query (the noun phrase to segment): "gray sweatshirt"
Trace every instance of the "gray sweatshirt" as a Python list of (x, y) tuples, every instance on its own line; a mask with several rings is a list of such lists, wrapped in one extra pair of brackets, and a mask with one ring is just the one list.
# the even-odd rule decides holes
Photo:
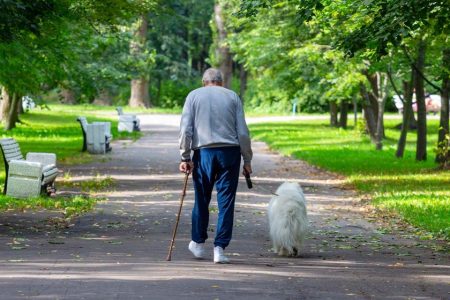
[(191, 151), (201, 148), (206, 148), (230, 146), (240, 146), (240, 150), (243, 157), (244, 163), (249, 164), (252, 158), (252, 151), (248, 128), (245, 119), (242, 104), (238, 95), (234, 92), (228, 89), (218, 86), (207, 86), (191, 91), (187, 97), (185, 102), (181, 119), (179, 142), (182, 159), (190, 159)]

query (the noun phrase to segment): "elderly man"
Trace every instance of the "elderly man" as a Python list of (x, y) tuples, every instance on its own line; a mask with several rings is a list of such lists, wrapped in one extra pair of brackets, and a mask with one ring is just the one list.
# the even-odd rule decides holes
[[(241, 154), (244, 160), (243, 175), (252, 173), (251, 163), (252, 153), (248, 129), (245, 120), (241, 100), (235, 92), (222, 87), (222, 74), (218, 69), (209, 68), (203, 75), (203, 86), (189, 93), (184, 104), (180, 128), (180, 142), (181, 162), (179, 168), (181, 172), (192, 172), (195, 192), (195, 202), (192, 214), (192, 239), (188, 248), (196, 258), (204, 258), (204, 244), (207, 238), (207, 231), (209, 220), (209, 205), (214, 184), (216, 185), (218, 206), (219, 210), (214, 245), (214, 263), (228, 263), (229, 259), (224, 254), (224, 249), (229, 245), (232, 235), (235, 197), (238, 184)], [(193, 156), (191, 161), (191, 151), (193, 151)]]

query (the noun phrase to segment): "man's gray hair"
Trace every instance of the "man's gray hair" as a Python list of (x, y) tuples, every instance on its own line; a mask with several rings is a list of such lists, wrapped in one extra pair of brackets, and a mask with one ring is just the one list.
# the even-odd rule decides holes
[(203, 82), (222, 83), (223, 81), (223, 77), (221, 71), (217, 69), (213, 68), (208, 68), (204, 73), (202, 79)]

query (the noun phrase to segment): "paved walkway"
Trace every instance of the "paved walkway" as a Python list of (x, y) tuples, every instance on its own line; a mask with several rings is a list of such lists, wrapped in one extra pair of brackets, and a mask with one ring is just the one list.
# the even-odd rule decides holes
[[(263, 143), (254, 142), (254, 189), (248, 191), (241, 177), (236, 208), (234, 238), (227, 252), (233, 263), (229, 265), (213, 265), (212, 260), (212, 242), (208, 240), (209, 256), (204, 260), (194, 260), (186, 248), (190, 238), (190, 213), (193, 203), (192, 182), (189, 183), (172, 262), (165, 261), (178, 206), (183, 177), (178, 171), (177, 130), (178, 118), (173, 116), (142, 116), (144, 137), (135, 143), (120, 141), (114, 143), (112, 153), (94, 163), (69, 168), (74, 180), (80, 180), (99, 174), (113, 177), (116, 181), (115, 190), (107, 193), (108, 201), (100, 203), (94, 211), (79, 218), (67, 228), (58, 228), (46, 220), (48, 213), (9, 213), (0, 215), (0, 299), (262, 299), (450, 299), (450, 267), (448, 255), (433, 251), (431, 246), (407, 236), (386, 234), (378, 230), (375, 221), (364, 217), (364, 210), (353, 191), (341, 188), (341, 180), (334, 175), (316, 169), (304, 163), (285, 158), (270, 152)], [(281, 258), (270, 252), (270, 243), (268, 238), (266, 209), (271, 193), (283, 180), (295, 180), (303, 185), (307, 199), (312, 231), (300, 258)], [(211, 237), (215, 230), (216, 209), (211, 207)]]

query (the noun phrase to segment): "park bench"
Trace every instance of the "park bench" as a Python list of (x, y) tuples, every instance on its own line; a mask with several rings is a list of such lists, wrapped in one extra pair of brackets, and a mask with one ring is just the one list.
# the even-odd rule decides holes
[(120, 132), (125, 131), (127, 132), (140, 131), (140, 120), (136, 115), (132, 114), (124, 114), (123, 111), (122, 107), (116, 107), (119, 116), (118, 131)]
[(89, 124), (86, 117), (81, 116), (76, 119), (80, 124), (82, 130), (83, 138), (83, 142), (82, 151), (87, 151), (92, 154), (103, 154), (112, 150), (110, 143), (112, 139), (111, 128), (111, 122), (94, 122)]
[(58, 170), (56, 166), (56, 154), (52, 153), (44, 153), (28, 152), (25, 160), (18, 144), (13, 138), (5, 138), (0, 140), (0, 146), (3, 154), (6, 176), (5, 184), (3, 193), (9, 196), (20, 198), (38, 196), (42, 193), (50, 194), (55, 192), (54, 181), (58, 174)]

